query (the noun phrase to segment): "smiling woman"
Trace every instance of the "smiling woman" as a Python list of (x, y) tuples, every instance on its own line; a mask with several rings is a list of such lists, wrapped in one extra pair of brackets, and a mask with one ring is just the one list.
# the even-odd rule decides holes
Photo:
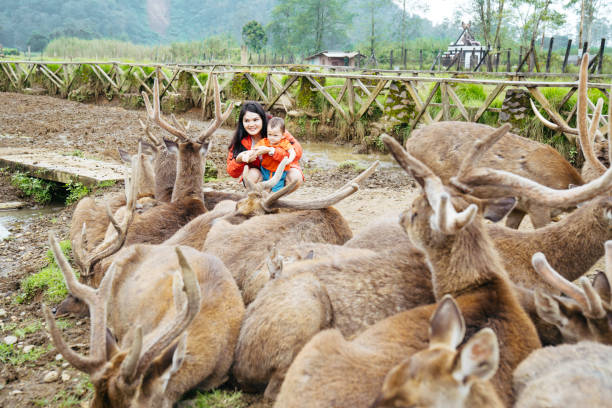
[[(227, 171), (229, 175), (242, 181), (245, 165), (248, 165), (247, 180), (254, 184), (262, 180), (260, 152), (253, 149), (263, 139), (268, 139), (268, 116), (260, 103), (253, 101), (244, 101), (239, 115), (237, 128), (230, 144), (227, 159)], [(286, 184), (296, 183), (296, 188), (303, 182), (303, 175), (299, 165), (287, 169)], [(302, 154), (302, 147), (290, 133), (285, 131), (283, 136), (290, 142), (295, 151), (295, 157), (296, 161), (300, 159)], [(270, 154), (277, 162), (281, 162), (285, 154), (279, 150)]]

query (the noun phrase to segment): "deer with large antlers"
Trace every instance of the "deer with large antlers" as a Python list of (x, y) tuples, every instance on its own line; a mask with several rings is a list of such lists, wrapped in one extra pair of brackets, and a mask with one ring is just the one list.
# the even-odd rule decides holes
[[(546, 121), (531, 102), (535, 114), (546, 126), (572, 134), (578, 134), (581, 147), (586, 159), (582, 177), (553, 147), (509, 133), (484, 155), (480, 162), (481, 166), (516, 174), (553, 189), (565, 189), (573, 185), (582, 185), (586, 181), (590, 181), (605, 172), (606, 168), (595, 156), (602, 156), (602, 148), (595, 152), (592, 143), (599, 120), (602, 103), (598, 103), (590, 130), (587, 129), (587, 75), (588, 55), (585, 54), (580, 72), (577, 120), (579, 125), (578, 129), (573, 129)], [(446, 183), (457, 173), (472, 145), (493, 129), (488, 126), (474, 123), (456, 122), (441, 122), (416, 130), (406, 142), (406, 150), (430, 167)], [(544, 205), (540, 202), (534, 202), (518, 194), (519, 200), (516, 208), (508, 217), (506, 225), (512, 228), (517, 228), (525, 214), (529, 214), (533, 225), (538, 229), (551, 221), (551, 210), (571, 208), (571, 205), (562, 202), (553, 207)], [(606, 145), (605, 140), (598, 145)]]
[(482, 329), (472, 336), (458, 352), (457, 348), (465, 337), (466, 327), (462, 313), (451, 295), (445, 295), (439, 303), (430, 320), (429, 331), (429, 347), (416, 353), (392, 369), (386, 376), (379, 395), (371, 408), (395, 407), (446, 408), (500, 408), (504, 406), (488, 380), (494, 375), (499, 363), (499, 345), (495, 333), (489, 328)]
[[(500, 220), (512, 207), (507, 201), (489, 202), (483, 207), (469, 203), (461, 196), (453, 195), (453, 189), (444, 185), (431, 169), (408, 153), (393, 138), (383, 137), (383, 141), (403, 168), (413, 174), (423, 189), (423, 193), (413, 201), (410, 209), (403, 214), (401, 222), (414, 244), (423, 248), (432, 267), (432, 287), (437, 300), (449, 293), (454, 297), (465, 318), (466, 332), (470, 336), (483, 327), (490, 327), (498, 337), (500, 346), (499, 369), (491, 381), (504, 403), (509, 404), (513, 399), (510, 383), (512, 371), (531, 351), (541, 346), (534, 325), (520, 305), (492, 242), (487, 234), (481, 212), (494, 219)], [(289, 369), (276, 402), (277, 407), (309, 406), (314, 407), (368, 407), (374, 402), (388, 371), (404, 359), (427, 347), (427, 338), (423, 334), (429, 326), (429, 318), (435, 310), (435, 304), (415, 308), (387, 318), (366, 329), (350, 341), (346, 340), (338, 330), (327, 330), (316, 335), (302, 349)]]
[(233, 278), (217, 258), (186, 247), (135, 245), (111, 266), (96, 290), (77, 281), (54, 236), (50, 236), (51, 247), (66, 281), (69, 291), (88, 304), (91, 318), (90, 356), (79, 355), (66, 344), (49, 309), (43, 305), (45, 317), (55, 346), (74, 367), (89, 374), (95, 389), (92, 407), (170, 407), (187, 391), (197, 386), (204, 389), (217, 387), (225, 381), (233, 358), (233, 350), (244, 311), (244, 306)]

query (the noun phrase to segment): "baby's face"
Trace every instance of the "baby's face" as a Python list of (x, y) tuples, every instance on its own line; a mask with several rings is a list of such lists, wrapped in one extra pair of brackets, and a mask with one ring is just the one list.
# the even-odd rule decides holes
[(283, 134), (280, 128), (281, 127), (275, 128), (268, 127), (267, 132), (267, 137), (271, 145), (277, 144), (281, 141)]

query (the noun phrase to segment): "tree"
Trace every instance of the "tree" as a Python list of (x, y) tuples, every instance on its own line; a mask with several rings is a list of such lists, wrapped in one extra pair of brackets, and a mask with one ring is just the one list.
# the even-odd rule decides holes
[(597, 11), (602, 11), (603, 2), (600, 0), (569, 0), (565, 7), (568, 8), (573, 8), (580, 12), (579, 44), (580, 48), (584, 40), (590, 44), (592, 37), (592, 30), (593, 24), (597, 16)]
[(258, 21), (252, 20), (244, 25), (242, 29), (242, 38), (247, 47), (255, 52), (259, 52), (265, 45), (267, 41), (267, 37), (263, 27)]
[[(272, 12), (272, 22), (267, 31), (273, 35), (273, 45), (280, 45), (283, 50), (289, 49), (300, 52), (315, 52), (320, 51), (328, 47), (341, 48), (348, 42), (347, 31), (351, 23), (352, 14), (348, 10), (349, 0), (279, 0)], [(289, 43), (293, 46), (282, 47), (282, 43)]]
[(47, 37), (39, 33), (33, 33), (26, 45), (30, 47), (31, 51), (38, 52), (43, 51), (49, 41)]
[(476, 21), (477, 31), (481, 34), (485, 44), (495, 48), (500, 41), (500, 30), (505, 13), (504, 9), (506, 4), (505, 0), (472, 0), (470, 6), (475, 15), (477, 16)]
[(564, 20), (564, 15), (550, 8), (554, 0), (512, 0), (512, 4), (516, 14), (520, 21), (521, 27), (520, 39), (523, 46), (527, 46), (536, 39), (542, 27), (546, 24), (549, 26), (559, 26), (563, 24)]

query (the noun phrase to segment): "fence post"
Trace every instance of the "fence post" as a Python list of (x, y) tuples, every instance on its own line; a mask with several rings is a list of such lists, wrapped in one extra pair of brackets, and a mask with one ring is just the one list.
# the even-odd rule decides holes
[[(599, 74), (603, 73), (602, 72), (602, 66), (604, 54), (605, 44), (606, 41), (605, 38), (602, 38), (601, 40), (599, 54), (599, 58), (597, 72)], [(611, 120), (610, 118), (607, 120)]]
[(507, 63), (506, 61), (507, 68), (506, 72), (510, 72), (511, 70), (511, 50), (510, 47), (507, 51)]
[(565, 73), (569, 55), (571, 50), (572, 40), (573, 39), (569, 39), (567, 45), (563, 63), (562, 68), (562, 73)]
[(423, 70), (423, 51), (421, 48), (419, 51), (419, 70)]
[(403, 66), (404, 70), (407, 70), (407, 50), (405, 47), (403, 50)]
[(501, 55), (501, 51), (498, 47), (498, 49), (495, 55), (495, 72), (499, 72), (499, 64)]
[(550, 39), (549, 46), (546, 63), (546, 71), (547, 73), (550, 72), (550, 64), (552, 49), (553, 47), (554, 37), (551, 37)]
[(393, 70), (393, 50), (391, 50), (390, 53), (390, 58), (389, 60), (390, 68), (388, 69)]
[(517, 69), (518, 72), (520, 69), (520, 67), (522, 67), (521, 62), (523, 58), (522, 57), (523, 49), (521, 45), (519, 48), (519, 57), (517, 65), (521, 66)]
[(439, 54), (440, 56), (438, 60), (438, 71), (441, 71), (441, 66), (442, 54), (442, 50), (439, 50)]
[[(588, 42), (585, 41), (583, 44), (582, 54), (579, 56), (582, 57), (587, 51), (588, 53)], [(578, 60), (576, 65), (580, 65), (580, 61)]]

